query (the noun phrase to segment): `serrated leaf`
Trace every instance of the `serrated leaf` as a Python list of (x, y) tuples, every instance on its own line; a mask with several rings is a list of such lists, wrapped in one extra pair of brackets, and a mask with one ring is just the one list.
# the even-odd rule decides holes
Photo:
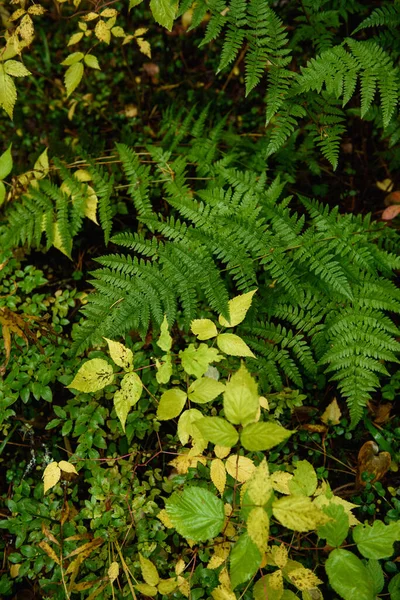
[(188, 442), (190, 437), (195, 437), (195, 433), (193, 425), (198, 420), (203, 418), (203, 414), (199, 410), (195, 409), (190, 409), (183, 412), (179, 418), (178, 422), (177, 431), (178, 437), (182, 445), (186, 445)]
[(102, 42), (109, 44), (111, 39), (111, 34), (110, 30), (107, 26), (107, 25), (103, 20), (99, 20), (96, 24), (94, 31), (95, 34), (98, 39)]
[(236, 455), (232, 455), (227, 458), (225, 463), (225, 467), (227, 472), (235, 479), (241, 483), (248, 481), (254, 473), (256, 468), (252, 460), (247, 457)]
[(157, 586), (159, 581), (159, 577), (157, 569), (153, 563), (149, 559), (145, 558), (142, 554), (139, 553), (139, 557), (141, 568), (142, 575), (144, 580), (148, 585), (153, 586)]
[(13, 60), (9, 60), (4, 63), (4, 68), (6, 73), (14, 77), (24, 77), (32, 74), (21, 62)]
[(162, 394), (157, 411), (157, 418), (160, 420), (167, 420), (172, 419), (178, 416), (181, 412), (186, 402), (187, 398), (187, 394), (182, 390), (178, 388), (172, 388)]
[(241, 434), (241, 443), (247, 450), (254, 451), (261, 451), (268, 450), (286, 440), (292, 435), (293, 431), (288, 430), (274, 423), (266, 422), (259, 422), (246, 425)]
[(390, 594), (390, 600), (400, 600), (400, 573), (399, 573), (393, 577), (389, 583), (388, 588), (388, 590)]
[(251, 305), (253, 296), (257, 290), (253, 290), (253, 291), (237, 296), (228, 302), (230, 319), (228, 322), (221, 314), (219, 317), (219, 323), (224, 327), (233, 327), (241, 323), (244, 319)]
[(110, 356), (114, 363), (119, 366), (126, 370), (129, 370), (133, 368), (133, 352), (123, 344), (104, 337), (103, 339), (107, 342), (108, 347)]
[(249, 373), (243, 363), (240, 368), (232, 377), (226, 386), (223, 403), (226, 418), (233, 424), (246, 424), (255, 420), (259, 407), (257, 385), (255, 381)]
[(111, 563), (107, 573), (109, 579), (112, 584), (118, 577), (119, 575), (119, 564), (115, 561)]
[(228, 333), (227, 333), (217, 335), (217, 344), (219, 349), (226, 354), (231, 356), (248, 357), (256, 358), (252, 351), (244, 341), (237, 335)]
[(112, 18), (118, 15), (118, 11), (115, 9), (111, 8), (107, 8), (103, 10), (102, 11), (100, 14), (101, 17), (106, 18)]
[(370, 575), (374, 585), (374, 590), (373, 592), (375, 596), (381, 593), (383, 589), (385, 584), (385, 580), (383, 571), (381, 566), (378, 560), (369, 559), (365, 565)]
[(352, 552), (342, 549), (335, 549), (330, 554), (325, 564), (325, 568), (328, 576), (330, 585), (344, 600), (374, 600), (374, 585), (367, 569), (359, 558), (355, 556)]
[(247, 518), (246, 522), (248, 535), (256, 545), (261, 553), (265, 552), (267, 548), (269, 536), (269, 519), (265, 510), (261, 507), (256, 507), (251, 509)]
[(45, 149), (39, 156), (34, 165), (33, 170), (33, 174), (36, 179), (41, 179), (47, 175), (49, 171), (48, 148)]
[(113, 370), (111, 365), (103, 359), (96, 358), (88, 361), (82, 365), (71, 383), (66, 387), (75, 389), (82, 392), (97, 392), (113, 382), (114, 378)]
[(214, 452), (217, 458), (223, 459), (224, 458), (228, 456), (231, 450), (231, 447), (223, 446), (217, 444), (214, 448)]
[(295, 465), (294, 477), (289, 481), (289, 489), (291, 494), (298, 495), (312, 496), (316, 491), (318, 482), (316, 473), (314, 468), (308, 461), (304, 460), (302, 461), (298, 461)]
[(196, 541), (206, 541), (215, 537), (221, 532), (224, 526), (225, 518), (224, 505), (222, 501), (209, 491), (203, 488), (195, 487), (187, 487), (182, 493), (174, 492), (166, 502), (166, 511), (173, 525), (179, 534), (188, 539)]
[[(261, 577), (256, 583), (253, 588), (253, 596), (254, 600), (282, 600), (284, 591), (283, 586), (283, 579), (281, 571), (277, 571), (271, 574)], [(293, 596), (296, 598), (298, 596)]]
[(117, 417), (118, 417), (121, 423), (123, 431), (125, 431), (125, 425), (127, 417), (132, 407), (137, 403), (141, 396), (143, 388), (143, 385), (139, 376), (135, 373), (127, 373), (121, 381), (121, 389), (115, 392), (113, 401)]
[(172, 338), (169, 332), (167, 318), (165, 314), (161, 325), (160, 334), (157, 344), (164, 352), (170, 352), (172, 345)]
[(268, 464), (265, 457), (260, 464), (256, 468), (246, 485), (246, 491), (251, 502), (257, 506), (263, 506), (270, 498), (272, 491), (272, 486), (269, 474)]
[(287, 496), (274, 501), (272, 508), (273, 514), (278, 521), (286, 527), (295, 531), (301, 531), (301, 532), (314, 530), (329, 521), (329, 517), (314, 504), (309, 497), (303, 496)]
[(77, 32), (72, 35), (69, 40), (67, 46), (75, 45), (76, 44), (83, 38), (84, 34), (84, 32), (80, 31), (82, 32)]
[(148, 57), (151, 58), (151, 48), (150, 43), (142, 38), (136, 38), (136, 41), (139, 47), (141, 53), (142, 53)]
[(62, 460), (63, 461), (59, 461), (58, 464), (59, 468), (64, 472), (68, 473), (72, 473), (78, 475), (78, 474), (73, 464), (70, 463), (66, 461)]
[(191, 384), (188, 391), (188, 395), (189, 399), (193, 402), (202, 404), (214, 400), (218, 396), (225, 391), (225, 385), (219, 382), (214, 379), (207, 377), (203, 377), (198, 379)]
[(230, 575), (232, 587), (234, 589), (239, 585), (249, 580), (257, 571), (261, 563), (262, 556), (259, 550), (248, 534), (244, 533), (235, 544), (230, 555)]
[(57, 462), (53, 462), (48, 464), (44, 471), (43, 475), (44, 485), (44, 494), (50, 489), (57, 484), (60, 479), (61, 475), (61, 470), (59, 467)]
[(82, 62), (77, 62), (69, 67), (65, 73), (64, 77), (64, 81), (67, 93), (67, 97), (69, 97), (80, 83), (82, 79), (84, 71), (84, 67)]
[(236, 600), (236, 596), (234, 592), (222, 585), (221, 585), (217, 587), (211, 592), (211, 593), (213, 600)]
[(215, 486), (222, 496), (224, 491), (226, 483), (226, 472), (224, 464), (220, 459), (216, 458), (211, 461), (210, 472), (211, 481)]
[(323, 512), (332, 519), (332, 520), (321, 526), (317, 529), (318, 536), (326, 540), (327, 544), (332, 547), (339, 547), (347, 537), (349, 529), (349, 518), (343, 506), (331, 503), (323, 508)]
[(179, 352), (183, 369), (184, 369), (187, 374), (200, 378), (205, 374), (208, 368), (211, 363), (221, 361), (224, 357), (218, 353), (217, 349), (208, 347), (206, 344), (200, 344), (197, 349), (194, 344), (190, 344), (185, 350)]
[(13, 167), (13, 161), (11, 152), (12, 144), (10, 144), (7, 149), (0, 157), (0, 180), (2, 180), (6, 178), (11, 172)]
[(291, 583), (298, 589), (302, 591), (305, 590), (309, 590), (316, 587), (322, 583), (323, 583), (311, 570), (303, 567), (301, 567), (292, 570), (288, 573), (288, 577)]
[(15, 85), (12, 78), (7, 74), (5, 73), (4, 66), (0, 64), (0, 105), (6, 112), (11, 120), (13, 117), (13, 111), (16, 101), (17, 97), (17, 93)]
[(278, 546), (276, 545), (271, 548), (271, 555), (275, 565), (280, 569), (283, 569), (286, 565), (288, 561), (288, 552), (284, 544), (283, 543)]
[(338, 405), (336, 398), (327, 406), (327, 407), (321, 417), (322, 422), (329, 426), (336, 425), (340, 423), (341, 415), (341, 411)]
[(209, 319), (196, 319), (191, 322), (191, 329), (194, 335), (196, 335), (198, 340), (202, 341), (210, 339), (215, 337), (218, 335), (218, 331), (214, 322)]
[(168, 578), (170, 579), (160, 580), (160, 581), (158, 585), (158, 590), (160, 594), (167, 595), (171, 594), (178, 586), (178, 584), (177, 579), (173, 578)]
[(65, 60), (61, 63), (61, 65), (66, 66), (71, 66), (79, 62), (84, 58), (84, 54), (81, 52), (75, 52), (70, 54), (69, 54)]
[[(153, 15), (155, 21), (170, 31), (172, 30), (173, 23), (177, 12), (178, 4), (175, 0), (150, 0), (150, 8)], [(130, 3), (130, 8), (132, 7)]]
[(386, 526), (382, 521), (376, 520), (372, 526), (368, 525), (359, 525), (354, 528), (353, 533), (353, 538), (360, 553), (367, 558), (376, 559), (389, 558), (394, 552), (393, 543), (400, 540), (400, 522), (393, 522)]
[(100, 70), (100, 68), (98, 60), (96, 56), (92, 54), (86, 54), (84, 57), (84, 62), (89, 68)]
[(114, 37), (119, 38), (125, 37), (125, 33), (122, 27), (118, 26), (116, 26), (111, 28), (111, 32)]
[(130, 10), (135, 7), (139, 5), (144, 0), (129, 0), (129, 10)]
[(155, 597), (158, 593), (158, 588), (145, 583), (143, 584), (135, 584), (134, 586), (139, 592), (145, 596)]
[(219, 445), (232, 447), (237, 443), (239, 436), (235, 428), (226, 420), (220, 417), (204, 417), (196, 422), (196, 426), (205, 440)]

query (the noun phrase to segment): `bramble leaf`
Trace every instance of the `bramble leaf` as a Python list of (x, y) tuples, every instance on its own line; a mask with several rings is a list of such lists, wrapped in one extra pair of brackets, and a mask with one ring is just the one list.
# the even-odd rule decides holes
[(232, 377), (226, 386), (223, 403), (226, 418), (233, 424), (246, 424), (254, 421), (259, 409), (259, 398), (256, 383), (244, 365), (243, 363), (240, 368)]
[(162, 394), (157, 411), (157, 418), (160, 420), (167, 420), (172, 419), (178, 416), (181, 412), (184, 406), (187, 399), (187, 394), (182, 390), (178, 388), (173, 388), (168, 390)]
[(221, 314), (219, 317), (219, 322), (222, 326), (227, 327), (233, 327), (241, 323), (244, 319), (251, 305), (253, 296), (257, 290), (253, 290), (253, 291), (237, 296), (228, 302), (230, 319), (228, 322)]
[(225, 520), (224, 503), (211, 492), (203, 488), (195, 487), (187, 487), (182, 493), (176, 492), (166, 501), (166, 511), (173, 525), (179, 534), (186, 538), (196, 541), (204, 541), (216, 537), (223, 529)]

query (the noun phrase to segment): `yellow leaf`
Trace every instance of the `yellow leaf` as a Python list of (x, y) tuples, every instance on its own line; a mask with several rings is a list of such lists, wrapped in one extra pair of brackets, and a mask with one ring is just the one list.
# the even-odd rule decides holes
[(179, 590), (184, 596), (188, 598), (190, 594), (190, 585), (189, 580), (188, 580), (181, 576), (178, 577), (178, 582)]
[(49, 171), (48, 148), (46, 148), (40, 155), (36, 161), (33, 168), (33, 172), (35, 179), (41, 179), (47, 175)]
[(142, 38), (138, 37), (140, 38), (136, 38), (137, 43), (141, 52), (142, 53), (148, 57), (151, 58), (151, 48), (150, 43)]
[(264, 553), (268, 545), (269, 533), (269, 518), (265, 510), (261, 507), (256, 507), (251, 510), (247, 518), (247, 531), (249, 536), (259, 549), (261, 553)]
[(341, 414), (342, 414), (337, 402), (336, 397), (327, 407), (321, 417), (322, 422), (329, 426), (330, 425), (336, 425), (340, 423)]
[(174, 418), (178, 416), (181, 412), (186, 402), (187, 398), (187, 394), (182, 390), (178, 388), (171, 388), (162, 394), (158, 407), (157, 412), (157, 418), (160, 420), (169, 420)]
[(261, 396), (260, 395), (259, 400), (260, 407), (266, 409), (264, 410), (269, 410), (269, 405), (268, 401), (265, 397)]
[(276, 471), (270, 476), (272, 486), (274, 490), (278, 492), (283, 494), (290, 495), (289, 483), (293, 476), (292, 474), (286, 472), (280, 471)]
[(220, 585), (211, 592), (211, 594), (214, 600), (236, 600), (236, 596), (234, 592), (232, 590), (228, 589), (222, 585)]
[(231, 356), (249, 357), (256, 358), (255, 356), (247, 344), (237, 335), (228, 333), (227, 333), (217, 335), (217, 345), (220, 350), (221, 351)]
[(311, 570), (303, 567), (297, 569), (291, 570), (288, 574), (291, 583), (300, 590), (307, 590), (315, 587), (323, 583)]
[(128, 372), (123, 378), (121, 382), (121, 389), (117, 390), (114, 395), (114, 405), (117, 416), (121, 423), (123, 429), (125, 432), (125, 425), (127, 417), (131, 409), (139, 400), (141, 396), (143, 388), (143, 385), (139, 376), (134, 372)]
[(125, 37), (125, 33), (122, 27), (118, 26), (116, 26), (111, 29), (111, 31), (112, 35), (117, 38), (120, 38)]
[(103, 20), (99, 20), (96, 24), (95, 29), (94, 31), (96, 36), (101, 42), (106, 42), (104, 43), (109, 44), (111, 39), (111, 33), (106, 24)]
[(133, 37), (142, 37), (148, 30), (148, 28), (139, 28), (134, 32)]
[(148, 584), (138, 584), (134, 585), (134, 587), (145, 596), (149, 596), (152, 597), (157, 596), (158, 592), (157, 588)]
[(214, 452), (217, 458), (223, 459), (224, 458), (228, 456), (232, 448), (219, 445), (215, 445), (214, 448)]
[(56, 564), (60, 565), (60, 560), (56, 553), (46, 541), (42, 540), (42, 541), (38, 543), (38, 545)]
[(233, 478), (242, 483), (250, 479), (256, 468), (252, 460), (246, 457), (237, 455), (230, 455), (226, 461), (225, 466), (226, 470)]
[(12, 564), (10, 567), (10, 575), (12, 578), (16, 578), (18, 575), (20, 570), (21, 564), (17, 563), (16, 564)]
[(249, 498), (254, 505), (262, 506), (267, 502), (272, 492), (272, 486), (269, 474), (268, 464), (265, 458), (255, 470), (252, 476), (246, 484), (246, 490)]
[(175, 572), (177, 576), (181, 575), (181, 574), (184, 570), (186, 565), (183, 559), (179, 559), (175, 566)]
[(276, 566), (281, 569), (285, 567), (287, 563), (288, 559), (288, 553), (286, 548), (284, 544), (283, 543), (279, 546), (275, 545), (271, 547), (271, 552), (272, 558)]
[(54, 486), (55, 486), (60, 479), (61, 475), (61, 471), (57, 463), (58, 462), (53, 462), (46, 466), (43, 474), (44, 486), (44, 493), (45, 493)]
[(309, 497), (303, 496), (287, 496), (275, 501), (272, 505), (273, 516), (284, 526), (295, 531), (305, 532), (316, 529), (321, 525), (329, 521), (331, 519), (315, 505), (314, 505)]
[(283, 589), (283, 575), (281, 570), (278, 570), (269, 575), (269, 583), (270, 587), (274, 590), (278, 590)]
[(43, 15), (46, 11), (46, 9), (42, 6), (38, 4), (36, 4), (29, 7), (27, 12), (32, 15), (37, 16)]
[(165, 527), (169, 528), (173, 528), (173, 525), (170, 519), (166, 510), (165, 509), (161, 509), (157, 515), (157, 518), (162, 522)]
[(99, 15), (97, 13), (93, 12), (89, 12), (89, 13), (82, 17), (82, 20), (88, 22), (97, 19)]
[(376, 186), (381, 190), (387, 192), (391, 192), (393, 189), (393, 182), (391, 179), (387, 178), (382, 181), (378, 181), (376, 182)]
[(115, 581), (117, 578), (119, 574), (119, 564), (116, 562), (112, 562), (108, 570), (108, 576), (111, 583)]
[(225, 566), (221, 571), (218, 577), (219, 581), (222, 585), (224, 587), (227, 589), (231, 589), (231, 584), (228, 570)]
[(203, 418), (203, 414), (199, 410), (195, 409), (190, 409), (183, 412), (179, 417), (177, 431), (178, 437), (182, 445), (186, 445), (188, 442), (190, 437), (194, 438), (198, 432), (198, 430), (196, 431), (193, 425), (199, 419)]
[(133, 354), (131, 350), (121, 343), (112, 340), (104, 337), (104, 338), (107, 343), (109, 351), (110, 356), (114, 363), (119, 366), (126, 370), (132, 369), (133, 365)]
[(64, 472), (69, 473), (73, 473), (77, 475), (79, 475), (78, 474), (74, 466), (70, 463), (66, 461), (63, 460), (58, 463), (59, 468)]
[(105, 8), (100, 14), (101, 17), (107, 18), (111, 18), (117, 16), (118, 12), (116, 9), (110, 8)]
[(191, 329), (193, 334), (197, 336), (198, 340), (202, 341), (205, 340), (210, 339), (218, 335), (218, 331), (215, 324), (209, 319), (196, 319), (191, 322)]
[(85, 216), (93, 222), (98, 225), (97, 214), (98, 198), (94, 190), (91, 186), (87, 186), (87, 196), (85, 201), (84, 212)]
[(84, 35), (85, 34), (81, 31), (82, 32), (77, 32), (71, 36), (68, 42), (67, 46), (70, 46), (76, 44), (81, 40)]
[(31, 18), (27, 13), (22, 18), (20, 24), (17, 29), (18, 34), (23, 39), (24, 45), (29, 46), (32, 42), (34, 38), (34, 27), (33, 22)]
[(9, 21), (12, 22), (18, 20), (21, 16), (25, 14), (25, 9), (21, 8), (18, 9), (12, 13), (13, 14), (9, 17)]
[(199, 456), (189, 456), (189, 454), (182, 454), (177, 457), (168, 463), (169, 465), (173, 466), (177, 470), (178, 474), (186, 474), (189, 468), (195, 468), (198, 462), (205, 465), (207, 461), (206, 461), (205, 457)]
[(171, 349), (173, 340), (169, 332), (168, 320), (166, 315), (164, 315), (163, 321), (161, 325), (159, 338), (156, 344), (165, 352), (169, 352)]
[(222, 496), (224, 491), (226, 483), (226, 472), (224, 464), (219, 458), (212, 460), (211, 464), (210, 471), (211, 480)]
[(326, 494), (322, 485), (316, 492), (317, 497), (315, 498), (314, 503), (318, 508), (322, 508), (331, 504), (337, 504), (343, 506), (345, 511), (348, 516), (350, 526), (354, 526), (359, 524), (360, 522), (353, 514), (351, 511), (355, 508), (358, 508), (358, 505), (353, 504), (345, 500), (338, 496), (333, 496), (329, 498)]
[(71, 383), (66, 387), (75, 389), (86, 393), (99, 391), (113, 382), (114, 376), (112, 366), (103, 359), (95, 358), (84, 363), (81, 367)]
[(237, 296), (229, 301), (228, 305), (229, 309), (230, 321), (227, 321), (221, 314), (219, 317), (219, 322), (222, 326), (227, 327), (233, 327), (239, 324), (243, 321), (245, 317), (247, 312), (251, 305), (253, 296), (257, 290), (257, 289), (247, 293)]
[(148, 585), (153, 586), (157, 586), (159, 581), (159, 577), (158, 572), (154, 564), (148, 559), (144, 557), (139, 552), (139, 557), (141, 568), (143, 578)]

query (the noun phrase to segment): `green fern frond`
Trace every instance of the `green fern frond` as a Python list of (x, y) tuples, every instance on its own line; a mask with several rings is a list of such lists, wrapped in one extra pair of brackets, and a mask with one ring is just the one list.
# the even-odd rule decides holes
[(371, 27), (387, 26), (388, 27), (394, 28), (400, 25), (400, 7), (398, 4), (394, 4), (390, 6), (384, 6), (377, 8), (373, 10), (370, 16), (363, 20), (359, 26), (353, 31), (352, 35), (353, 35), (363, 29)]

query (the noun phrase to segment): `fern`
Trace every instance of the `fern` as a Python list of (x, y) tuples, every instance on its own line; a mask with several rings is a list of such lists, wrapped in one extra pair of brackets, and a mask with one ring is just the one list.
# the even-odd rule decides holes
[(371, 27), (385, 26), (389, 27), (394, 28), (400, 25), (400, 6), (397, 4), (389, 6), (384, 6), (374, 9), (370, 16), (363, 20), (357, 28), (353, 31), (353, 35), (363, 29)]

